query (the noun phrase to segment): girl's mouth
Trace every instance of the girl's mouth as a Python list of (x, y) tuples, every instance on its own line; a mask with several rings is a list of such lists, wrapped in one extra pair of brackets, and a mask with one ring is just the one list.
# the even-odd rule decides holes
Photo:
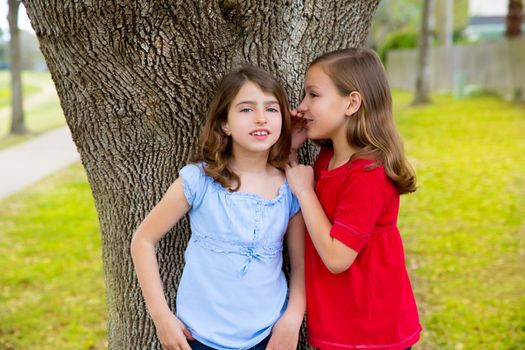
[(255, 137), (258, 140), (265, 140), (270, 134), (271, 133), (267, 130), (263, 129), (258, 129), (260, 130), (255, 130), (250, 133), (250, 135)]

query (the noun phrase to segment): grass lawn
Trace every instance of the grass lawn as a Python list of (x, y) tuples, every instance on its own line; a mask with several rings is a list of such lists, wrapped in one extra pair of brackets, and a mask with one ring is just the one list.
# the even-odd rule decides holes
[[(525, 107), (512, 105), (490, 96), (483, 96), (455, 102), (450, 96), (436, 96), (433, 106), (413, 108), (408, 107), (412, 94), (397, 91), (394, 95), (397, 124), (404, 138), (407, 151), (417, 171), (420, 188), (416, 193), (403, 196), (399, 222), (405, 243), (407, 260), (420, 310), (424, 331), (421, 342), (414, 349), (474, 350), (485, 349), (525, 349), (525, 137)], [(100, 241), (93, 203), (82, 169), (77, 165), (47, 179), (28, 190), (0, 202), (0, 349), (101, 349), (105, 347), (105, 321), (104, 290), (100, 257)]]
[(80, 165), (75, 165), (48, 178), (25, 191), (0, 202), (0, 306), (0, 349), (93, 350), (106, 348), (106, 330), (105, 297), (100, 248), (100, 236), (93, 201), (84, 172)]
[(458, 102), (447, 96), (435, 96), (433, 106), (413, 108), (408, 107), (412, 94), (398, 92), (394, 94), (397, 122), (404, 139), (408, 154), (416, 168), (420, 188), (416, 193), (402, 197), (400, 216), (400, 228), (404, 236), (408, 262), (425, 330), (420, 348), (429, 349), (525, 349), (525, 108), (506, 103), (492, 96), (482, 96)]
[[(0, 109), (9, 105), (11, 101), (10, 86), (11, 82), (10, 77), (8, 71), (0, 70)], [(23, 96), (29, 96), (39, 91), (40, 87), (33, 81), (29, 82), (23, 83)]]
[[(0, 71), (0, 149), (8, 147), (27, 140), (49, 130), (65, 125), (65, 120), (58, 98), (54, 92), (54, 84), (51, 79), (49, 72), (34, 72), (24, 71), (22, 75), (24, 106), (24, 115), (26, 126), (31, 132), (27, 135), (8, 136), (8, 132), (11, 125), (10, 102), (10, 78), (7, 71)], [(42, 99), (38, 97), (39, 94), (46, 94)]]

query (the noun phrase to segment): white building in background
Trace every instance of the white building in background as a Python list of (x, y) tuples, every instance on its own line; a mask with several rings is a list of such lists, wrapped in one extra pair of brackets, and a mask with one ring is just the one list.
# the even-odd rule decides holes
[[(468, 25), (465, 31), (465, 36), (471, 41), (491, 41), (503, 38), (506, 28), (506, 17), (508, 9), (508, 0), (493, 0), (489, 1), (485, 0), (469, 0), (469, 20)], [(525, 20), (522, 24), (522, 32), (525, 33)]]

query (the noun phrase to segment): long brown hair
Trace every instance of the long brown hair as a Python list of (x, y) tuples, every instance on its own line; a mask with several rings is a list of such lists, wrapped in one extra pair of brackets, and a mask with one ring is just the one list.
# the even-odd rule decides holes
[(246, 65), (225, 75), (220, 81), (207, 113), (207, 118), (200, 137), (198, 147), (190, 161), (195, 162), (205, 162), (204, 172), (222, 185), (232, 191), (236, 191), (240, 186), (240, 177), (229, 167), (229, 159), (233, 156), (231, 136), (226, 134), (222, 126), (227, 121), (228, 113), (232, 102), (243, 85), (248, 81), (254, 83), (265, 92), (274, 95), (278, 102), (282, 118), (282, 124), (281, 133), (278, 140), (270, 149), (268, 163), (277, 168), (283, 170), (288, 160), (291, 144), (291, 122), (287, 95), (283, 87), (272, 75), (258, 67)]
[(314, 60), (309, 67), (320, 66), (331, 79), (342, 96), (347, 96), (352, 92), (357, 91), (361, 96), (362, 102), (360, 108), (349, 120), (346, 134), (348, 143), (358, 150), (351, 159), (366, 158), (374, 159), (376, 165), (383, 165), (388, 176), (400, 194), (416, 191), (416, 182), (415, 173), (406, 158), (402, 141), (395, 127), (392, 110), (392, 100), (388, 83), (383, 65), (375, 52), (366, 48), (349, 48), (327, 53)]

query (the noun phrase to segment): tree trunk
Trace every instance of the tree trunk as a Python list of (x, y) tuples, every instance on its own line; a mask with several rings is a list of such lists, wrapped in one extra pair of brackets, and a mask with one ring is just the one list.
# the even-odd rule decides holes
[(431, 78), (431, 68), (430, 63), (433, 28), (433, 0), (424, 0), (421, 23), (421, 29), (419, 47), (419, 54), (416, 87), (415, 96), (412, 102), (413, 105), (425, 104), (431, 102), (430, 90)]
[(521, 27), (524, 15), (523, 10), (523, 5), (522, 0), (509, 0), (508, 9), (508, 13), (506, 19), (506, 28), (505, 37), (510, 38), (517, 37), (521, 35)]
[(440, 46), (449, 47), (453, 46), (454, 17), (454, 5), (453, 0), (438, 0), (437, 4), (438, 4), (436, 11), (437, 16), (436, 31), (438, 35), (438, 41)]
[(8, 0), (8, 19), (10, 35), (10, 60), (9, 58), (11, 77), (11, 121), (10, 134), (21, 134), (27, 132), (24, 121), (23, 110), (22, 87), (21, 71), (22, 69), (21, 50), (20, 39), (20, 32), (18, 26), (18, 13), (20, 2), (16, 0)]
[[(277, 75), (285, 85), (293, 102), (297, 104), (302, 93), (303, 77), (307, 63), (326, 50), (362, 45), (378, 2), (365, 0), (337, 2), (287, 0), (265, 1), (187, 1), (169, 2), (157, 0), (115, 1), (96, 0), (80, 2), (44, 0), (25, 0), (26, 7), (57, 89), (64, 112), (92, 188), (101, 228), (109, 323), (109, 345), (111, 349), (160, 349), (153, 325), (148, 316), (133, 270), (129, 249), (131, 236), (137, 226), (174, 180), (196, 143), (217, 79), (236, 65), (245, 62), (257, 64)], [(183, 264), (183, 253), (190, 233), (186, 217), (158, 244), (157, 257), (168, 301), (173, 307)], [(306, 150), (300, 154), (307, 162), (312, 160), (315, 152)], [(303, 336), (301, 348), (306, 348)]]

